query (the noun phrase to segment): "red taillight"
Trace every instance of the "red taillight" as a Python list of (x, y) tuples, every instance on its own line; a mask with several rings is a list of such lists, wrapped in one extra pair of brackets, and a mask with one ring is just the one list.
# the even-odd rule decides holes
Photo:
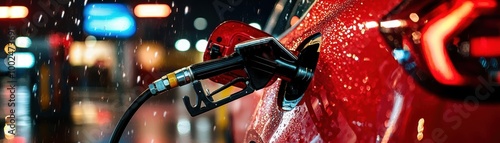
[(463, 85), (470, 81), (468, 80), (466, 76), (461, 75), (455, 68), (450, 59), (445, 44), (459, 32), (464, 29), (475, 19), (480, 15), (496, 7), (496, 2), (492, 0), (473, 0), (467, 1), (456, 2), (452, 9), (439, 15), (430, 21), (422, 30), (422, 49), (424, 57), (423, 57), (429, 68), (432, 74), (436, 80), (444, 84), (451, 85)]
[[(408, 60), (400, 63), (404, 65), (410, 63), (416, 64), (415, 69), (406, 69), (411, 72), (417, 71), (421, 75), (426, 74), (432, 77), (432, 79), (445, 86), (456, 86), (473, 85), (478, 83), (478, 76), (486, 77), (491, 76), (487, 73), (497, 72), (498, 68), (487, 68), (479, 59), (486, 57), (491, 58), (495, 58), (500, 55), (500, 49), (492, 47), (500, 44), (500, 33), (495, 34), (483, 35), (472, 29), (479, 29), (486, 24), (492, 24), (492, 22), (485, 23), (483, 20), (500, 19), (498, 15), (499, 8), (496, 0), (466, 0), (436, 1), (424, 2), (412, 0), (405, 2), (388, 16), (380, 24), (381, 32), (385, 35), (389, 45), (395, 50), (406, 50), (413, 55)], [(391, 27), (384, 26), (383, 22), (392, 21), (404, 21), (407, 26)], [(500, 23), (493, 23), (495, 25), (500, 28)], [(403, 41), (413, 41), (405, 43)], [(412, 47), (405, 49), (403, 47)], [(429, 80), (425, 79), (418, 79), (421, 80)]]
[[(488, 37), (484, 36), (486, 37), (480, 37), (472, 38), (470, 43), (470, 47), (475, 47), (470, 50), (470, 54), (474, 56), (480, 56), (491, 57), (500, 56), (500, 48), (497, 47), (497, 45), (500, 45), (500, 36), (494, 37)], [(494, 45), (496, 46), (491, 46)]]

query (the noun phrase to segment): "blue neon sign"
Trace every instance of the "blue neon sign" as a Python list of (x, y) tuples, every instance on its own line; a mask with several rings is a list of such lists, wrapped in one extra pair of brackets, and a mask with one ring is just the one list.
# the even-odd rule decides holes
[(129, 9), (123, 4), (99, 3), (94, 4), (87, 4), (84, 9), (83, 16), (84, 14), (83, 23), (83, 27), (84, 31), (91, 35), (102, 37), (123, 38), (127, 38), (133, 35), (136, 31), (136, 24), (132, 15)]

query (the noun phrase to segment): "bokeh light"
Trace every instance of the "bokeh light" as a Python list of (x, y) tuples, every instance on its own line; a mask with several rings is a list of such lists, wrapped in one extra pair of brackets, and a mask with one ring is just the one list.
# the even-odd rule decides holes
[(155, 17), (160, 18), (169, 16), (171, 12), (171, 8), (168, 5), (164, 4), (138, 4), (134, 9), (134, 13), (137, 17), (146, 18), (150, 18)]
[(17, 37), (15, 40), (15, 45), (20, 48), (29, 48), (31, 46), (32, 42), (30, 38), (28, 37)]
[(202, 17), (199, 17), (195, 19), (194, 22), (194, 27), (198, 30), (202, 30), (206, 29), (207, 25), (207, 21), (206, 19)]
[(208, 43), (208, 41), (204, 39), (200, 39), (202, 40), (198, 40), (195, 46), (196, 46), (196, 49), (200, 52), (204, 52)]
[(190, 46), (191, 46), (189, 41), (186, 39), (180, 39), (178, 40), (177, 40), (175, 44), (175, 48), (179, 51), (185, 51), (189, 50)]

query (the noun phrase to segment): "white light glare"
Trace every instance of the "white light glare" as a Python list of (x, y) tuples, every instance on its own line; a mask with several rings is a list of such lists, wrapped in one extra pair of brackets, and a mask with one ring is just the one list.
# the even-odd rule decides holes
[(28, 52), (15, 52), (13, 55), (14, 58), (6, 58), (4, 62), (8, 66), (6, 67), (13, 66), (16, 68), (31, 68), (34, 66), (35, 60), (34, 56), (32, 53)]
[(257, 29), (261, 30), (261, 28), (260, 24), (256, 23), (250, 23), (249, 25)]
[(189, 50), (190, 46), (191, 46), (189, 41), (186, 39), (179, 39), (177, 42), (176, 40), (175, 47), (178, 51), (185, 51)]
[(191, 129), (191, 126), (189, 120), (185, 119), (179, 119), (177, 123), (177, 129), (178, 133), (182, 135), (185, 134), (189, 133)]
[(200, 39), (202, 40), (197, 41), (196, 45), (196, 49), (200, 52), (204, 52), (208, 43), (208, 41), (204, 39)]
[(17, 37), (15, 40), (15, 45), (20, 48), (28, 48), (30, 47), (32, 43), (30, 38), (28, 37)]

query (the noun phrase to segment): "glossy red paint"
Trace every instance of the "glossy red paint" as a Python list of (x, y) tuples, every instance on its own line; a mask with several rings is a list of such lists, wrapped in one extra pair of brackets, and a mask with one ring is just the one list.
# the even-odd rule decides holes
[[(215, 59), (222, 57), (228, 56), (234, 53), (234, 48), (236, 44), (252, 39), (264, 37), (270, 37), (270, 35), (247, 24), (237, 21), (226, 21), (215, 28), (209, 38), (207, 48), (203, 56), (204, 61)], [(237, 77), (247, 77), (246, 73), (241, 68), (240, 70), (236, 70), (220, 75), (210, 78), (210, 80), (223, 84), (227, 84)], [(246, 86), (242, 84), (236, 84), (236, 86), (242, 88)]]
[(244, 142), (396, 142), (499, 142), (500, 115), (494, 114), (500, 111), (500, 104), (480, 104), (480, 102), (493, 97), (494, 86), (499, 86), (494, 82), (482, 79), (483, 83), (474, 88), (486, 90), (488, 92), (476, 92), (469, 95), (460, 100), (444, 98), (439, 94), (428, 90), (416, 81), (393, 57), (389, 46), (381, 35), (379, 27), (372, 25), (378, 23), (402, 1), (398, 0), (376, 1), (360, 0), (318, 0), (303, 20), (299, 21), (295, 27), (280, 39), (285, 46), (294, 51), (298, 49), (303, 40), (317, 33), (322, 34), (322, 41), (320, 49), (320, 56), (314, 77), (300, 104), (291, 111), (284, 111), (279, 108), (277, 102), (277, 94), (279, 89), (280, 79), (264, 89), (264, 95), (259, 100), (245, 134)]

